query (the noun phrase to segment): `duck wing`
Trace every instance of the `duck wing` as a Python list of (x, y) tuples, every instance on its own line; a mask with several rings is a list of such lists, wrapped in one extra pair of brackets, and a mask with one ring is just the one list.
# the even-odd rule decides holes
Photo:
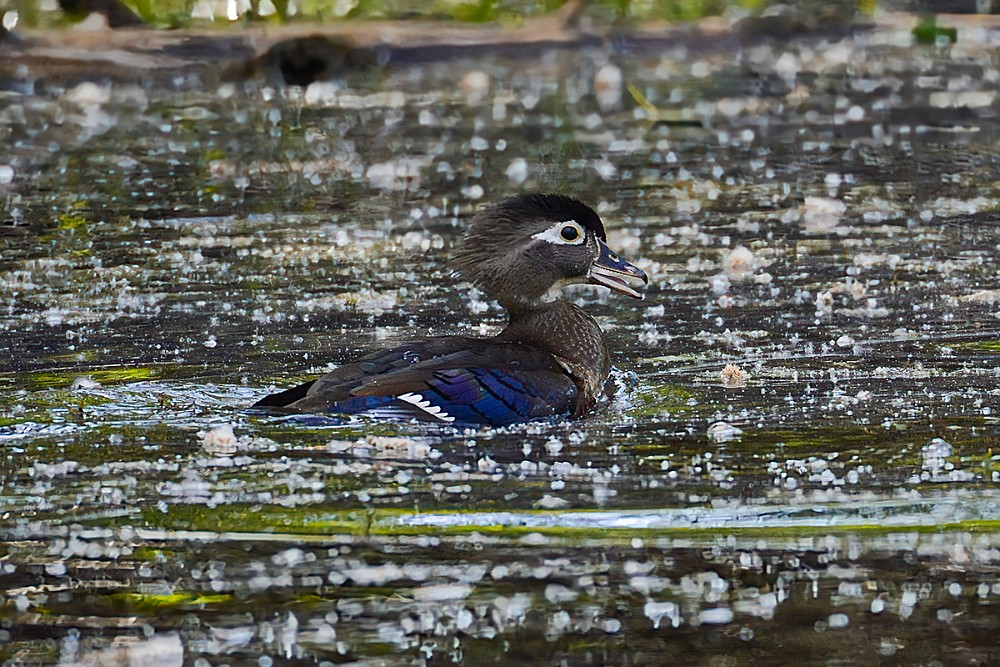
[(287, 408), (289, 412), (323, 412), (330, 403), (346, 400), (351, 396), (351, 392), (367, 380), (465, 349), (476, 339), (455, 336), (435, 338), (377, 351), (341, 366), (321, 377), (260, 399), (253, 407)]
[(264, 398), (254, 407), (276, 407), (291, 412), (330, 412), (368, 415), (387, 418), (415, 419), (453, 425), (501, 425), (572, 413), (577, 406), (578, 388), (573, 380), (551, 354), (520, 343), (497, 339), (477, 339), (461, 337), (445, 337), (380, 351), (343, 366), (316, 380)]

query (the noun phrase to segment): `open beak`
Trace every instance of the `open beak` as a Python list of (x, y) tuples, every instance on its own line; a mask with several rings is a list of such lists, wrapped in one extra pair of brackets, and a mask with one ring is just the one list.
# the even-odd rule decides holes
[(618, 257), (606, 244), (603, 240), (598, 239), (600, 254), (596, 261), (591, 265), (587, 275), (587, 280), (589, 284), (603, 285), (616, 292), (641, 300), (644, 296), (626, 282), (626, 278), (641, 280), (644, 284), (648, 284), (648, 278), (643, 271)]

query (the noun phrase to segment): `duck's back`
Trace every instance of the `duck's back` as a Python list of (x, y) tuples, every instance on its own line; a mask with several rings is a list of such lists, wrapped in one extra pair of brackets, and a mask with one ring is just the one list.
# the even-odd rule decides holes
[(379, 351), (347, 364), (316, 380), (264, 398), (254, 406), (290, 412), (327, 412), (422, 420), (455, 425), (499, 425), (575, 413), (578, 401), (578, 387), (552, 354), (522, 343), (495, 338), (483, 339), (454, 336), (430, 339)]

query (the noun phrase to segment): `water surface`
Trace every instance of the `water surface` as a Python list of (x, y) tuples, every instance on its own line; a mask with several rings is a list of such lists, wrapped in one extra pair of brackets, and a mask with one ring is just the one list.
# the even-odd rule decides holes
[[(2, 225), (0, 231), (0, 653), (11, 664), (101, 664), (154, 657), (162, 664), (664, 664), (988, 664), (997, 661), (1000, 540), (997, 439), (998, 188), (995, 180), (997, 33), (988, 25), (962, 29), (954, 46), (915, 45), (906, 21), (888, 20), (845, 37), (813, 34), (787, 42), (729, 37), (713, 49), (626, 40), (524, 60), (494, 53), (426, 63), (303, 91), (225, 81), (211, 64), (135, 77), (64, 75), (33, 63), (21, 78), (34, 83), (0, 97)], [(504, 321), (500, 309), (454, 276), (447, 260), (474, 210), (505, 195), (536, 189), (578, 195), (602, 213), (612, 246), (651, 275), (642, 303), (583, 288), (571, 292), (605, 327), (616, 366), (610, 399), (584, 420), (471, 431), (348, 420), (267, 417), (244, 410), (257, 398), (377, 348), (427, 334), (493, 334)], [(615, 83), (617, 74), (659, 107), (645, 110)]]

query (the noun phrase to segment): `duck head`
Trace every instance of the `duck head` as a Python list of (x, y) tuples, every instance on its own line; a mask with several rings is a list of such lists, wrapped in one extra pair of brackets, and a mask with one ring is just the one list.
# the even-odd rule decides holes
[(561, 195), (543, 194), (527, 194), (508, 199), (477, 215), (466, 233), (463, 246), (455, 255), (455, 264), (464, 277), (507, 308), (529, 307), (555, 300), (565, 286), (576, 284), (600, 285), (627, 296), (641, 299), (642, 295), (631, 283), (648, 283), (646, 273), (620, 258), (608, 247), (603, 223), (595, 211), (578, 200)]

